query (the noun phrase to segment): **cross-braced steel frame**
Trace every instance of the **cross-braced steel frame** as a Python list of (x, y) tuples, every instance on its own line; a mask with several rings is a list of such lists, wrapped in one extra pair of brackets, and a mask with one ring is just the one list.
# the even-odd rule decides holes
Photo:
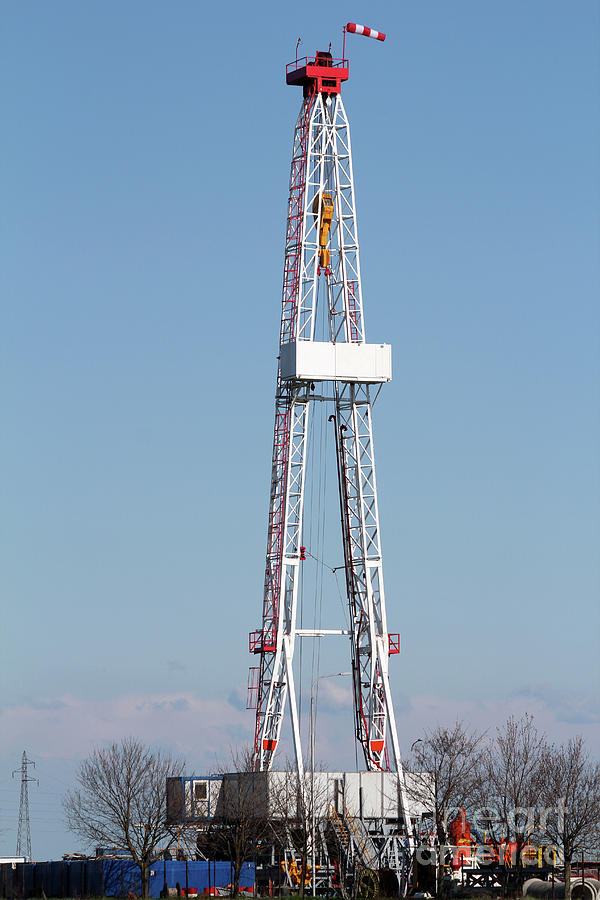
[[(291, 169), (285, 253), (280, 344), (314, 340), (319, 281), (325, 281), (330, 343), (365, 344), (365, 335), (349, 124), (340, 94), (330, 95), (314, 91), (305, 96), (295, 128)], [(332, 385), (338, 476), (347, 593), (349, 608), (356, 737), (362, 749), (368, 770), (397, 770), (403, 784), (400, 754), (388, 673), (390, 643), (387, 629), (373, 440), (371, 385), (356, 380), (334, 380)], [(253, 668), (252, 694), (256, 710), (254, 759), (256, 770), (270, 769), (279, 741), (286, 700), (289, 705), (297, 768), (302, 775), (303, 762), (293, 664), (302, 538), (308, 423), (311, 404), (318, 401), (310, 381), (282, 378), (281, 365), (278, 371), (262, 625), (250, 638), (250, 650), (259, 656), (260, 665)], [(334, 209), (328, 241), (331, 256), (326, 267), (319, 264), (319, 225), (324, 193), (332, 197)]]

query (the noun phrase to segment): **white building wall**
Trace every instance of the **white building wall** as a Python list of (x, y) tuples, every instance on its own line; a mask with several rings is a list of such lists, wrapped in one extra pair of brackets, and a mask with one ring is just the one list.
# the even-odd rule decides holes
[[(238, 780), (251, 779), (253, 787), (248, 796), (254, 795), (257, 816), (267, 814), (274, 819), (292, 819), (311, 809), (312, 780), (308, 772), (299, 786), (296, 773), (285, 771), (270, 771), (258, 773), (236, 773), (231, 775), (189, 778), (183, 778), (185, 818), (191, 821), (225, 813), (223, 806), (225, 801), (222, 780), (230, 777)], [(351, 816), (366, 819), (399, 819), (401, 815), (397, 775), (392, 772), (340, 772), (316, 771), (314, 777), (314, 793), (315, 813), (317, 817), (327, 816), (332, 805), (340, 816), (347, 811)], [(425, 806), (408, 797), (410, 818), (418, 818), (427, 811)], [(194, 798), (194, 785), (206, 785), (206, 793), (203, 787), (200, 792), (208, 797), (205, 801)], [(409, 786), (412, 777), (410, 772), (404, 776)], [(298, 795), (299, 790), (304, 791), (304, 799), (299, 802)]]

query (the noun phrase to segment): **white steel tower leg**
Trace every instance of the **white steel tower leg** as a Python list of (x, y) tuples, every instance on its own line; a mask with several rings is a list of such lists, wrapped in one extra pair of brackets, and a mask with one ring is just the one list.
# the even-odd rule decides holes
[(398, 766), (400, 758), (395, 722), (387, 713), (392, 706), (388, 674), (389, 642), (386, 621), (376, 482), (369, 389), (366, 385), (342, 384), (336, 392), (336, 447), (339, 459), (338, 467), (347, 587), (352, 635), (352, 655), (356, 734), (364, 753), (367, 766), (372, 769), (389, 769), (386, 738), (386, 726), (389, 733), (394, 763)]
[(309, 401), (305, 391), (302, 397), (284, 390), (277, 402), (264, 597), (262, 631), (251, 637), (251, 650), (260, 653), (261, 666), (255, 729), (255, 765), (258, 770), (269, 769), (279, 738), (287, 694), (290, 687), (290, 705), (297, 767), (302, 771), (302, 756), (292, 666), (298, 583), (297, 574), (299, 565), (306, 454), (306, 439)]
[[(261, 655), (257, 688), (254, 757), (256, 770), (269, 769), (279, 740), (288, 689), (297, 769), (302, 774), (303, 764), (292, 666), (294, 647), (305, 474), (307, 425), (311, 392), (305, 383), (284, 384), (278, 371), (270, 502), (264, 592), (262, 630), (250, 636), (250, 650)], [(315, 177), (315, 159), (317, 172), (322, 166), (318, 151), (323, 111), (321, 97), (305, 97), (296, 125), (291, 168), (285, 255), (280, 345), (305, 336), (313, 337), (313, 300), (316, 290), (316, 227), (307, 210), (308, 186)]]

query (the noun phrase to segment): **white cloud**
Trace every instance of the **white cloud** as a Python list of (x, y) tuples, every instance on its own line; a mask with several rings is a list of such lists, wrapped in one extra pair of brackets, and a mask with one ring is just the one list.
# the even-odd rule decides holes
[(516, 698), (538, 702), (548, 709), (554, 711), (556, 721), (581, 726), (600, 723), (600, 698), (563, 689), (558, 689), (543, 683), (529, 684), (514, 694)]
[[(30, 754), (40, 759), (66, 758), (77, 759), (85, 757), (95, 745), (133, 735), (148, 743), (166, 746), (186, 757), (190, 768), (211, 770), (230, 757), (230, 750), (250, 744), (253, 738), (254, 714), (242, 707), (241, 692), (234, 690), (227, 700), (199, 696), (195, 692), (129, 693), (112, 699), (88, 700), (72, 694), (4, 707), (0, 715), (0, 727), (5, 737), (5, 755), (17, 758), (26, 746)], [(474, 728), (491, 730), (504, 723), (509, 715), (533, 714), (539, 729), (555, 742), (568, 740), (575, 733), (583, 734), (592, 752), (600, 752), (600, 735), (597, 728), (598, 710), (591, 698), (554, 690), (545, 685), (530, 685), (505, 698), (490, 698), (478, 701), (449, 699), (426, 694), (397, 700), (395, 707), (401, 749), (406, 752), (413, 741), (438, 724), (452, 724), (457, 718)], [(351, 680), (342, 678), (323, 681), (320, 686), (317, 724), (319, 760), (332, 768), (354, 766), (353, 722)], [(281, 756), (292, 753), (284, 726)], [(307, 736), (309, 707), (306, 703), (303, 712), (302, 731)]]
[(331, 711), (340, 710), (347, 710), (352, 708), (353, 700), (352, 685), (351, 678), (339, 678), (323, 679), (319, 685), (318, 694), (318, 706), (323, 710)]
[(224, 701), (200, 697), (192, 692), (145, 694), (133, 693), (110, 699), (89, 700), (72, 695), (3, 707), (0, 717), (0, 726), (4, 734), (14, 738), (14, 752), (25, 745), (40, 758), (66, 757), (79, 758), (86, 756), (93, 746), (132, 735), (148, 743), (166, 745), (199, 764), (204, 760), (214, 766), (215, 758), (221, 758), (224, 748), (250, 741), (252, 730), (252, 716)]
[(398, 729), (402, 748), (407, 750), (411, 742), (438, 724), (449, 725), (459, 719), (474, 728), (483, 730), (488, 729), (492, 735), (495, 728), (504, 724), (507, 718), (512, 715), (518, 717), (527, 712), (533, 715), (538, 729), (543, 732), (554, 742), (564, 742), (577, 733), (583, 734), (592, 752), (600, 753), (600, 734), (592, 716), (587, 717), (581, 711), (594, 706), (590, 698), (578, 695), (561, 695), (561, 704), (554, 704), (549, 698), (552, 691), (542, 691), (539, 687), (536, 691), (526, 688), (505, 698), (490, 698), (478, 701), (444, 699), (439, 697), (424, 695), (411, 698), (410, 709), (397, 714)]

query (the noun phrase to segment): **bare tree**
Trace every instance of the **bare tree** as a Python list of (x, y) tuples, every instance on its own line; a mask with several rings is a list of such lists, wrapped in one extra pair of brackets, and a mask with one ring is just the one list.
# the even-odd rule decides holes
[(496, 827), (496, 840), (499, 844), (497, 829), (501, 827), (505, 840), (515, 844), (514, 866), (519, 870), (522, 866), (522, 851), (536, 825), (536, 810), (542, 783), (542, 761), (547, 747), (545, 736), (539, 733), (530, 714), (525, 714), (521, 719), (509, 718), (503, 727), (499, 728), (484, 767), (480, 802), (490, 816), (491, 824)]
[(469, 730), (458, 720), (451, 729), (439, 726), (431, 732), (425, 732), (424, 738), (414, 743), (411, 757), (407, 769), (411, 774), (407, 787), (408, 796), (432, 811), (438, 840), (443, 844), (447, 839), (448, 816), (462, 807), (468, 807), (477, 796), (483, 755), (484, 733)]
[(80, 765), (76, 775), (77, 786), (65, 795), (63, 803), (68, 828), (91, 846), (95, 844), (111, 845), (127, 849), (135, 863), (140, 867), (142, 896), (148, 897), (150, 863), (155, 858), (158, 846), (170, 833), (165, 821), (166, 807), (166, 777), (183, 775), (184, 763), (161, 751), (154, 751), (135, 738), (127, 738), (106, 748), (96, 748)]
[(243, 864), (254, 857), (267, 831), (267, 809), (264, 795), (265, 773), (253, 773), (253, 752), (250, 748), (232, 753), (231, 767), (221, 767), (222, 780), (220, 794), (215, 814), (198, 833), (197, 849), (209, 858), (219, 857), (232, 862), (233, 878), (233, 896), (238, 896)]
[[(438, 846), (438, 857), (448, 838), (448, 821), (453, 812), (470, 807), (479, 795), (481, 774), (484, 755), (484, 743), (485, 733), (467, 729), (460, 720), (451, 728), (438, 727), (430, 732), (425, 732), (424, 737), (414, 742), (407, 770), (410, 774), (406, 781), (406, 788), (409, 798), (432, 811)], [(437, 888), (439, 894), (443, 867), (437, 864)]]
[(284, 772), (273, 773), (275, 778), (270, 789), (270, 804), (272, 828), (279, 843), (284, 850), (292, 848), (294, 853), (300, 860), (299, 869), (294, 858), (294, 876), (297, 880), (300, 897), (304, 898), (306, 885), (316, 876), (316, 853), (321, 821), (328, 815), (327, 779), (319, 768), (313, 775), (307, 771), (301, 777), (293, 764), (288, 763)]
[(540, 830), (563, 851), (565, 869), (565, 899), (570, 900), (571, 892), (570, 878), (572, 861), (575, 853), (588, 849), (597, 838), (600, 824), (600, 764), (591, 761), (581, 736), (576, 736), (565, 745), (546, 747), (542, 759), (542, 771), (540, 801), (545, 808), (541, 814)]

